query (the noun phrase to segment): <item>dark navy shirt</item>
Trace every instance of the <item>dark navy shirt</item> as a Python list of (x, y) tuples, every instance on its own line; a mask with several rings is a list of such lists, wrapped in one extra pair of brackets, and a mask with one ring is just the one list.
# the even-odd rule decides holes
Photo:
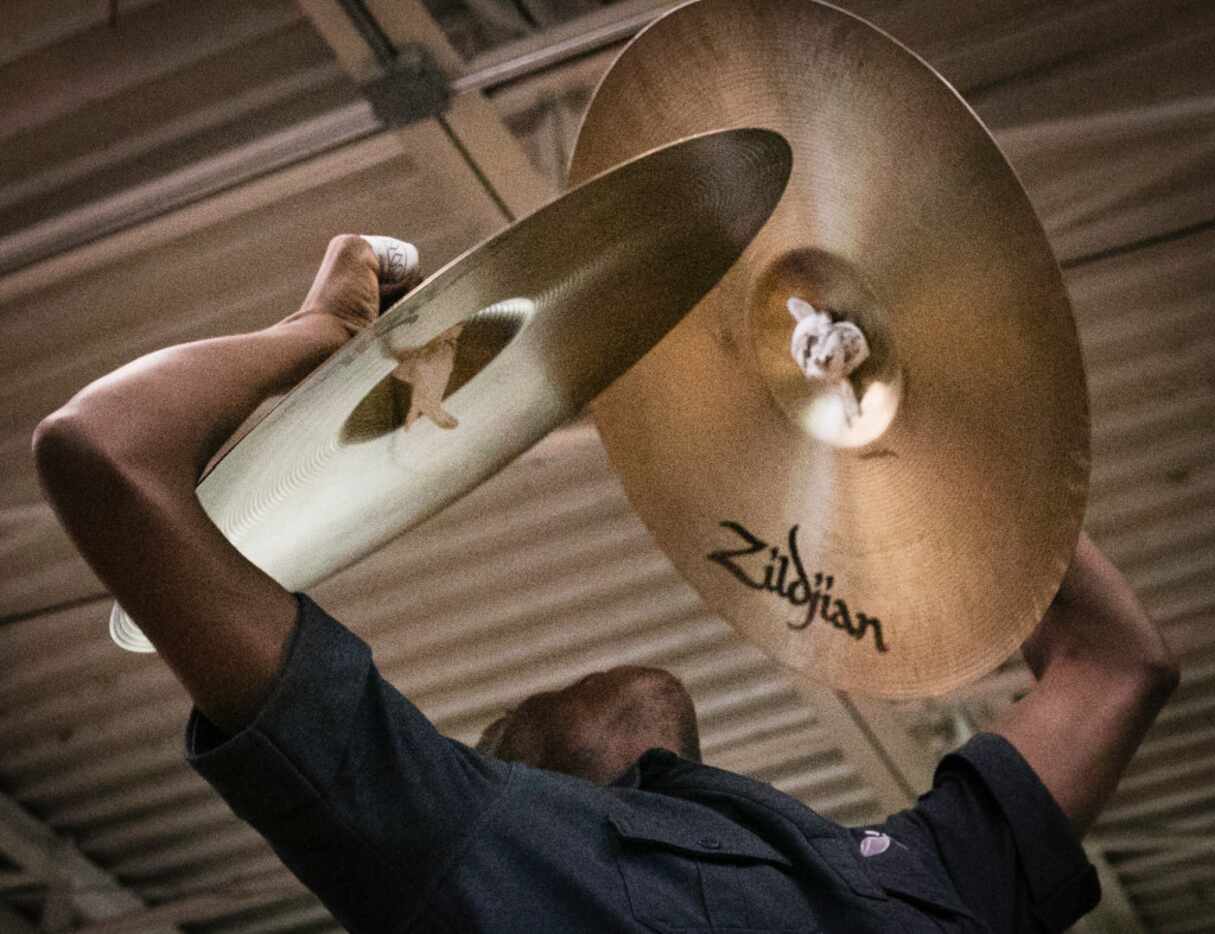
[(611, 786), (494, 760), (445, 737), (376, 670), (367, 645), (301, 595), (299, 624), (273, 692), (253, 724), (229, 738), (195, 711), (186, 736), (190, 761), (349, 930), (368, 932), (733, 932), (898, 932), (1062, 930), (1094, 905), (1100, 895), (1094, 871), (1047, 790), (1011, 745), (997, 735), (981, 734), (940, 764), (933, 789), (913, 807), (874, 827), (848, 829), (824, 818), (770, 786), (652, 749)]

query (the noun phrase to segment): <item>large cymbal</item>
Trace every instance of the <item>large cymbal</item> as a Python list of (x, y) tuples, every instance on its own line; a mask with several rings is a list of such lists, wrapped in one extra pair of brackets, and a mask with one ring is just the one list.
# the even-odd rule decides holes
[[(477, 485), (564, 421), (651, 348), (726, 272), (773, 211), (788, 180), (791, 156), (786, 142), (772, 131), (739, 129), (697, 135), (628, 162), (580, 186), (452, 262), (395, 305), (300, 384), (214, 468), (198, 487), (199, 500), (219, 528), (243, 554), (289, 590), (304, 589), (372, 551)], [(414, 371), (442, 366), (445, 352), (447, 369), (420, 419), (407, 391), (392, 378), (403, 356)], [(152, 650), (142, 634), (116, 606), (110, 632), (127, 649)]]
[[(781, 662), (836, 687), (890, 697), (938, 694), (988, 671), (1015, 649), (1045, 612), (1068, 564), (1084, 513), (1089, 465), (1087, 396), (1077, 336), (1057, 264), (1023, 189), (984, 127), (947, 82), (890, 37), (846, 12), (809, 0), (698, 0), (656, 21), (624, 50), (594, 93), (569, 171), (574, 183), (662, 142), (715, 127), (762, 126), (781, 132), (794, 148), (794, 170), (781, 205), (735, 267), (657, 348), (595, 402), (596, 420), (632, 501), (672, 560), (712, 607)], [(850, 379), (861, 413), (849, 420), (843, 393), (811, 386), (790, 354), (792, 297), (856, 324), (868, 339), (870, 356)]]

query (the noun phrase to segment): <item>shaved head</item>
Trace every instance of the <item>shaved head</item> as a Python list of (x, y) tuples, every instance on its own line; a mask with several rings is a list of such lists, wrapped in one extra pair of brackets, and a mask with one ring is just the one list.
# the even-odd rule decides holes
[(693, 701), (681, 681), (663, 669), (625, 666), (590, 675), (561, 690), (531, 695), (513, 711), (488, 726), (476, 748), (500, 759), (565, 773), (603, 784), (613, 781), (649, 748), (663, 747), (693, 761), (700, 761), (698, 728)]

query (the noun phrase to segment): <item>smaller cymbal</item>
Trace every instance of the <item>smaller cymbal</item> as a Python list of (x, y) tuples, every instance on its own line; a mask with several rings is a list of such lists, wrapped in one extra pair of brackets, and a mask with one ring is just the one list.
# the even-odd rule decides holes
[[(198, 487), (199, 500), (219, 528), (247, 558), (291, 591), (307, 588), (371, 552), (470, 490), (567, 419), (647, 352), (727, 271), (775, 209), (790, 174), (789, 145), (775, 132), (742, 128), (703, 133), (663, 146), (593, 178), (450, 263), (385, 313), (302, 382), (214, 468)], [(110, 630), (118, 645), (140, 652), (154, 649), (116, 604)]]

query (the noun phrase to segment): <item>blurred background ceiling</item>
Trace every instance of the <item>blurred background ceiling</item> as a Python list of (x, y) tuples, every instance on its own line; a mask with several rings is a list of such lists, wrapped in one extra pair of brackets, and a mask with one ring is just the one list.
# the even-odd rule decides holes
[[(335, 931), (335, 923), (181, 759), (187, 699), (157, 658), (120, 653), (106, 637), (107, 597), (58, 527), (38, 491), (28, 450), (34, 424), (87, 382), (141, 353), (172, 342), (268, 325), (295, 308), (332, 233), (391, 232), (416, 241), (431, 271), (558, 192), (582, 110), (616, 50), (670, 4), (653, 0), (4, 0), (0, 43), (0, 569), (0, 932)], [(1088, 842), (1107, 896), (1084, 930), (1176, 934), (1215, 931), (1215, 322), (1215, 5), (1206, 0), (843, 0), (923, 56), (957, 87), (990, 127), (1024, 180), (1064, 269), (1087, 362), (1094, 421), (1094, 468), (1087, 529), (1129, 575), (1184, 663), (1184, 679)], [(679, 579), (630, 508), (587, 419), (560, 429), (467, 499), (315, 590), (319, 601), (373, 644), (381, 667), (447, 733), (466, 741), (518, 698), (621, 660), (665, 665), (687, 680), (700, 708), (707, 761), (770, 781), (827, 815), (852, 824), (878, 819), (927, 787), (935, 758), (993, 719), (1030, 685), (1019, 658), (950, 697), (897, 705), (850, 698), (790, 680), (718, 620)], [(395, 81), (380, 63), (398, 51)]]

